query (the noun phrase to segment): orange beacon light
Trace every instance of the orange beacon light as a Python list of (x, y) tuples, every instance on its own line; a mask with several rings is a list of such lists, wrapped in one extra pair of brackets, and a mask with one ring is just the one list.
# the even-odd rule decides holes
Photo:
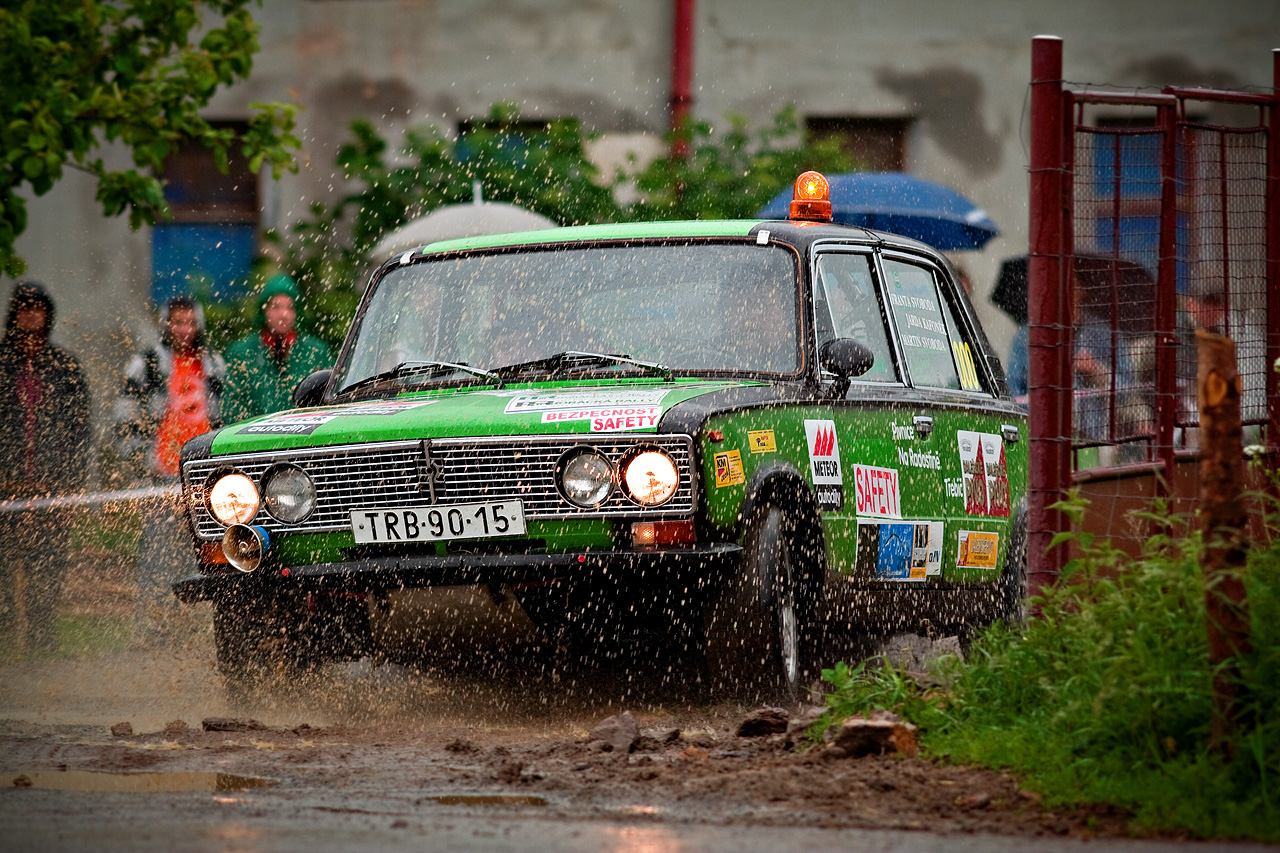
[(794, 184), (793, 199), (790, 204), (790, 218), (794, 220), (824, 221), (828, 222), (832, 220), (832, 206), (830, 200), (830, 186), (825, 176), (816, 171), (807, 171), (799, 176)]

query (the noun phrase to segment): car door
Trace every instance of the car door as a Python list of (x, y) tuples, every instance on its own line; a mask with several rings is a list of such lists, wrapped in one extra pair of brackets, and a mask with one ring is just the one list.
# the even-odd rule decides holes
[(885, 251), (880, 259), (887, 304), (917, 408), (911, 415), (912, 430), (895, 429), (894, 441), (903, 469), (918, 475), (902, 502), (914, 517), (931, 521), (928, 550), (941, 560), (926, 571), (932, 582), (987, 583), (998, 578), (1011, 531), (1011, 473), (1016, 483), (1026, 476), (1007, 447), (1021, 439), (1021, 427), (998, 404), (975, 327), (962, 307), (956, 285), (939, 265), (915, 255)]
[[(916, 394), (905, 384), (900, 367), (901, 355), (893, 342), (872, 247), (830, 245), (815, 253), (814, 304), (818, 346), (837, 338), (849, 338), (865, 345), (875, 358), (869, 371), (851, 379), (847, 393), (833, 402), (831, 427), (839, 443), (843, 488), (847, 495), (841, 510), (824, 516), (829, 568), (858, 585), (922, 582), (940, 566), (940, 515), (929, 515), (917, 495), (934, 488), (940, 476), (925, 465), (923, 456), (913, 456), (901, 446), (904, 437), (915, 438), (913, 417), (919, 408)], [(810, 440), (811, 464), (816, 462), (814, 454), (824, 449), (819, 441)], [(814, 439), (823, 435), (826, 424), (819, 424)], [(824, 384), (830, 389), (834, 376), (824, 376)], [(928, 545), (938, 546), (930, 563)], [(921, 468), (910, 467), (913, 458)]]

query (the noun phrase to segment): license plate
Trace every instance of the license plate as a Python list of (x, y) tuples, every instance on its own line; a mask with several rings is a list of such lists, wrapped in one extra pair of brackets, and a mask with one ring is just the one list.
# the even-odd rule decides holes
[(522, 502), (514, 500), (501, 502), (460, 504), (387, 509), (363, 509), (351, 511), (350, 516), (355, 542), (359, 544), (391, 544), (407, 542), (425, 542), (521, 535), (526, 533)]

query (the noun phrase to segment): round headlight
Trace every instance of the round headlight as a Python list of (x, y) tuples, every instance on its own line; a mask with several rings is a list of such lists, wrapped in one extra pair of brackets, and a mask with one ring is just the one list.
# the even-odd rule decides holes
[(317, 494), (313, 481), (305, 471), (293, 465), (281, 465), (267, 472), (263, 480), (263, 498), (266, 508), (273, 517), (284, 523), (295, 524), (304, 520), (315, 510), (317, 499)]
[(227, 526), (234, 524), (248, 524), (255, 516), (259, 507), (259, 495), (256, 487), (250, 477), (238, 472), (214, 474), (213, 482), (207, 490), (207, 502), (209, 510), (220, 523)]
[(640, 451), (623, 464), (623, 479), (628, 495), (635, 501), (644, 506), (657, 506), (671, 498), (679, 484), (679, 474), (675, 463), (670, 456), (659, 450), (650, 450)]
[(615, 473), (612, 463), (600, 453), (591, 448), (567, 452), (557, 465), (557, 482), (564, 497), (573, 504), (586, 508), (597, 507), (611, 495), (615, 482)]

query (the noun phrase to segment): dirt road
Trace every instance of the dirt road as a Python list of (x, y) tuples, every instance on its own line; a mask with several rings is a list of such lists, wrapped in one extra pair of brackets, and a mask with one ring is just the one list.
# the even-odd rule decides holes
[[(604, 849), (651, 851), (706, 849), (940, 849), (957, 850), (974, 834), (992, 842), (974, 849), (1006, 849), (991, 836), (1021, 839), (1008, 849), (1063, 849), (1060, 840), (1124, 838), (1126, 816), (1108, 807), (1052, 812), (1008, 775), (894, 756), (831, 760), (783, 736), (741, 737), (736, 729), (752, 707), (689, 701), (686, 689), (635, 675), (640, 667), (558, 676), (537, 674), (536, 661), (518, 653), (447, 673), (359, 663), (331, 666), (307, 680), (277, 685), (253, 707), (229, 707), (216, 671), (207, 614), (195, 612), (179, 640), (116, 651), (0, 662), (0, 833), (5, 849), (342, 849), (356, 843), (372, 849)], [(590, 733), (603, 719), (628, 710), (637, 722), (639, 735), (629, 749), (609, 749)]]

